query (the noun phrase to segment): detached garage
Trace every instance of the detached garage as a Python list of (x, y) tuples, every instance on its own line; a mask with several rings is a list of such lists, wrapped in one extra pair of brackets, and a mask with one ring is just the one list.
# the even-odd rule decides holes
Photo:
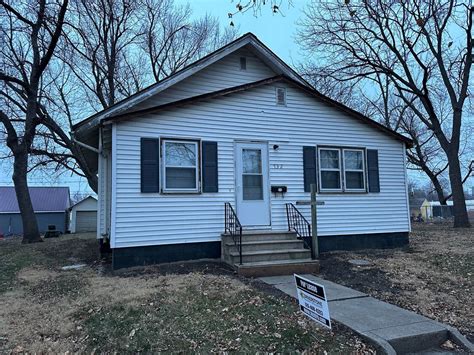
[(70, 227), (71, 233), (96, 232), (97, 228), (97, 200), (94, 196), (89, 196), (82, 200), (71, 207), (71, 220)]

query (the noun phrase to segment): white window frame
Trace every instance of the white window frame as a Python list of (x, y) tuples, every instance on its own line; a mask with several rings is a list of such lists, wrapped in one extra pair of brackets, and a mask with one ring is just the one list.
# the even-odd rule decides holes
[[(341, 159), (342, 157), (341, 150), (340, 148), (326, 147), (318, 147), (318, 170), (319, 184), (319, 188), (321, 192), (341, 192), (343, 191), (343, 187), (342, 176), (343, 172)], [(321, 152), (322, 150), (327, 151), (337, 151), (339, 159), (338, 158), (339, 167), (338, 169), (334, 168), (322, 168), (321, 161)], [(338, 171), (339, 173), (340, 181), (340, 188), (334, 189), (336, 188), (324, 188), (323, 185), (322, 175), (321, 172), (324, 171)]]
[[(364, 149), (356, 148), (343, 148), (342, 150), (342, 154), (344, 169), (344, 191), (349, 192), (366, 192), (367, 187), (366, 180), (365, 151)], [(345, 165), (345, 151), (361, 152), (362, 156), (362, 169), (347, 169)], [(347, 181), (346, 172), (355, 172), (359, 173), (362, 172), (363, 176), (363, 188), (357, 189), (359, 188), (348, 188), (346, 185)]]
[[(200, 191), (200, 142), (195, 140), (173, 139), (162, 139), (162, 157), (161, 161), (162, 171), (162, 191), (165, 193), (199, 193)], [(166, 143), (175, 143), (194, 144), (196, 148), (195, 167), (195, 188), (166, 188), (166, 168), (177, 168), (188, 169), (193, 167), (187, 167), (168, 165), (166, 163)]]

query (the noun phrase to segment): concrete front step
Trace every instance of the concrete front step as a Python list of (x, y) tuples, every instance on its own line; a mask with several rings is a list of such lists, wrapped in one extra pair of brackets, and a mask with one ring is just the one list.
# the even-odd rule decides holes
[(263, 276), (286, 275), (290, 275), (294, 273), (319, 273), (319, 261), (315, 260), (311, 260), (311, 251), (304, 248), (304, 242), (298, 239), (296, 233), (283, 230), (278, 231), (272, 230), (245, 230), (242, 234), (242, 261), (243, 265), (239, 265), (240, 261), (239, 253), (232, 236), (226, 234), (222, 234), (222, 257), (224, 261), (232, 265), (240, 275), (252, 277)]
[[(295, 232), (283, 231), (270, 231), (272, 230), (266, 231), (257, 230), (253, 231), (243, 231), (242, 236), (242, 242), (262, 241), (275, 240), (294, 240), (298, 238)], [(232, 237), (228, 234), (221, 234), (222, 242), (226, 243), (233, 241)]]
[[(312, 256), (310, 250), (301, 248), (303, 249), (292, 249), (270, 250), (263, 250), (242, 252), (242, 263), (263, 262), (281, 260), (291, 260), (308, 259)], [(239, 254), (237, 251), (228, 253), (230, 262), (234, 264), (238, 264), (240, 260)]]
[(292, 275), (295, 273), (299, 274), (308, 273), (313, 273), (311, 274), (319, 273), (319, 260), (313, 260), (309, 259), (289, 260), (282, 260), (258, 262), (246, 263), (242, 265), (235, 264), (234, 266), (237, 270), (238, 274), (247, 277), (275, 276), (280, 275)]
[[(242, 248), (243, 252), (257, 251), (262, 250), (271, 250), (294, 249), (304, 249), (304, 245), (303, 241), (296, 239), (291, 239), (289, 240), (276, 240), (254, 241), (248, 241), (242, 242)], [(224, 247), (227, 252), (237, 252), (238, 248), (232, 240), (231, 242), (225, 243)]]

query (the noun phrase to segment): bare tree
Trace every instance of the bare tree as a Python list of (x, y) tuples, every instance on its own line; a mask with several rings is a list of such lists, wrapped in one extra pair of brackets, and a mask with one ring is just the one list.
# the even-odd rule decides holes
[[(52, 62), (45, 72), (41, 85), (42, 102), (37, 113), (45, 124), (39, 132), (29, 152), (31, 157), (29, 171), (52, 168), (55, 174), (60, 174), (65, 170), (87, 179), (90, 187), (97, 192), (97, 174), (88, 165), (80, 145), (68, 134), (74, 122), (97, 109), (106, 108), (123, 98), (134, 93), (155, 80), (150, 71), (146, 74), (148, 64), (141, 45), (144, 39), (143, 22), (136, 19), (145, 19), (147, 8), (130, 1), (83, 0), (74, 3), (66, 17), (63, 36)], [(171, 37), (165, 42), (172, 43), (168, 54), (160, 58), (171, 70), (162, 73), (165, 75), (171, 74), (197, 57), (205, 54), (211, 44), (218, 45), (220, 41), (229, 38), (221, 35), (215, 19), (206, 17), (196, 22), (209, 30), (199, 32), (197, 39), (190, 35), (182, 37), (163, 32), (160, 37)], [(157, 8), (167, 12), (175, 10), (177, 17), (183, 8), (174, 6), (170, 0), (162, 3), (156, 2)], [(180, 45), (194, 49), (191, 54), (183, 57), (176, 54)], [(198, 25), (190, 25), (183, 21), (183, 25), (191, 28), (194, 33)], [(235, 30), (223, 32), (230, 33), (230, 38), (235, 35)], [(155, 28), (155, 34), (160, 35), (159, 30)], [(191, 13), (186, 12), (185, 20)]]
[[(0, 140), (5, 141), (8, 151), (1, 150), (2, 157), (13, 160), (13, 178), (23, 222), (24, 242), (41, 241), (28, 189), (27, 175), (40, 168), (53, 167), (55, 175), (65, 170), (86, 178), (93, 191), (97, 191), (97, 175), (89, 166), (78, 144), (68, 133), (74, 122), (84, 114), (98, 108), (107, 108), (119, 100), (136, 92), (157, 79), (152, 75), (146, 75), (147, 56), (143, 54), (144, 28), (141, 19), (146, 18), (142, 4), (131, 0), (81, 0), (74, 3), (71, 10), (66, 13), (68, 1), (49, 2), (45, 0), (28, 1), (16, 3), (0, 0), (0, 14), (2, 22), (0, 37), (2, 41), (0, 69)], [(163, 68), (159, 77), (170, 75), (224, 41), (235, 37), (235, 31), (231, 30), (221, 33), (216, 20), (207, 16), (199, 20), (191, 21), (189, 8), (178, 8), (170, 1), (164, 1), (169, 15), (163, 18), (165, 26), (179, 24), (186, 31), (170, 32), (157, 28), (147, 32), (166, 39), (157, 43), (165, 48), (166, 55), (160, 55), (154, 65)], [(179, 11), (186, 10), (183, 16), (171, 13), (170, 9)], [(173, 16), (182, 22), (170, 22)]]
[(230, 26), (234, 26), (233, 19), (235, 15), (240, 14), (244, 14), (248, 12), (252, 13), (256, 17), (262, 15), (262, 11), (265, 9), (269, 10), (271, 13), (276, 14), (284, 15), (284, 10), (283, 8), (285, 4), (290, 9), (293, 5), (293, 0), (236, 0), (238, 1), (231, 0), (231, 3), (235, 4), (235, 9), (233, 9), (228, 13), (228, 17), (230, 20)]
[(41, 241), (35, 215), (29, 193), (27, 180), (29, 155), (39, 126), (46, 123), (37, 115), (41, 108), (40, 88), (44, 73), (50, 62), (60, 37), (68, 4), (68, 0), (58, 3), (50, 3), (45, 0), (21, 3), (15, 7), (11, 2), (0, 0), (0, 16), (2, 20), (1, 36), (4, 41), (0, 49), (1, 57), (0, 71), (2, 106), (0, 110), (0, 121), (5, 129), (7, 146), (13, 155), (13, 179), (19, 207), (22, 216), (23, 232), (23, 243), (29, 243)]
[(77, 0), (71, 10), (71, 14), (65, 26), (65, 44), (59, 56), (70, 67), (84, 95), (92, 105), (93, 111), (106, 108), (151, 84), (172, 74), (236, 36), (236, 31), (232, 29), (222, 31), (216, 18), (207, 15), (192, 21), (192, 13), (189, 6), (178, 6), (171, 0)]
[[(299, 36), (306, 49), (313, 51), (318, 57), (328, 76), (337, 81), (350, 81), (362, 78), (373, 79), (375, 75), (386, 76), (394, 86), (396, 95), (407, 105), (424, 127), (435, 136), (448, 161), (448, 171), (454, 207), (454, 227), (470, 227), (467, 213), (462, 182), (461, 164), (459, 157), (461, 146), (461, 131), (463, 119), (463, 112), (469, 92), (470, 72), (472, 64), (472, 37), (473, 9), (462, 2), (453, 0), (445, 1), (440, 0), (383, 2), (362, 1), (352, 2), (348, 0), (343, 3), (339, 2), (313, 1), (305, 13), (306, 19), (303, 23)], [(435, 100), (445, 94), (448, 105), (441, 105)], [(445, 119), (447, 111), (450, 116)]]
[(236, 30), (229, 28), (221, 30), (218, 19), (208, 15), (192, 21), (192, 12), (189, 4), (179, 6), (174, 4), (173, 0), (144, 0), (144, 12), (143, 37), (141, 43), (142, 48), (148, 57), (155, 82), (173, 74), (191, 62), (233, 40), (236, 36)]
[(411, 138), (415, 146), (407, 151), (408, 169), (419, 170), (423, 171), (431, 181), (441, 203), (446, 205), (447, 195), (444, 187), (438, 179), (447, 170), (446, 157), (433, 133), (417, 120), (407, 104), (398, 97), (392, 94), (389, 77), (376, 74), (368, 83), (362, 79), (351, 81), (336, 81), (319, 70), (318, 66), (311, 63), (304, 63), (300, 68), (301, 74), (322, 93), (356, 110), (390, 128)]
[(129, 95), (141, 89), (144, 83), (142, 81), (144, 63), (139, 61), (140, 55), (134, 51), (137, 38), (141, 35), (138, 16), (139, 2), (132, 0), (78, 0), (73, 3), (64, 31), (65, 47), (58, 54), (63, 61), (68, 64), (76, 79), (83, 88), (89, 100), (100, 104), (93, 109), (106, 108), (112, 105), (119, 99)]

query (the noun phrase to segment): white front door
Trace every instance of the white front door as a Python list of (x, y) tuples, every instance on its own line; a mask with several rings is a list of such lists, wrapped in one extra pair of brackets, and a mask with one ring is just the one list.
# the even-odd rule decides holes
[(237, 214), (240, 221), (243, 226), (270, 226), (270, 201), (268, 173), (268, 144), (264, 143), (252, 143), (236, 143), (236, 182), (237, 204)]

